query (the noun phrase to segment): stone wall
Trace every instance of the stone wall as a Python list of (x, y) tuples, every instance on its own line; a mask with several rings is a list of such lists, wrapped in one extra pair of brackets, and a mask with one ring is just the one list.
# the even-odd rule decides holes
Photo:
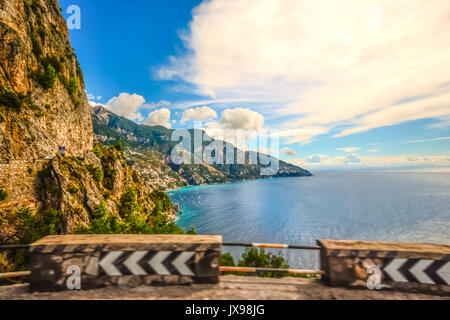
[(80, 286), (82, 290), (113, 286), (166, 285), (185, 285), (193, 283), (217, 283), (219, 279), (219, 265), (222, 240), (221, 236), (158, 235), (157, 235), (80, 235), (76, 236), (49, 236), (33, 244), (30, 250), (32, 257), (31, 291), (61, 291), (69, 289), (68, 282), (76, 284), (77, 271)]
[(25, 161), (27, 160), (11, 160), (0, 162), (0, 188), (4, 189), (8, 194), (8, 198), (4, 202), (0, 203), (0, 210), (7, 208), (28, 208), (37, 209), (39, 206), (39, 198), (38, 177), (37, 173), (43, 169), (49, 161), (45, 160)]
[(419, 292), (430, 292), (442, 294), (450, 294), (450, 245), (414, 243), (405, 243), (364, 241), (319, 240), (318, 243), (321, 248), (320, 258), (322, 271), (326, 271), (323, 280), (329, 285), (335, 287), (361, 287), (368, 288), (367, 280), (376, 272), (370, 269), (374, 266), (378, 268), (381, 279), (380, 288), (384, 289)]

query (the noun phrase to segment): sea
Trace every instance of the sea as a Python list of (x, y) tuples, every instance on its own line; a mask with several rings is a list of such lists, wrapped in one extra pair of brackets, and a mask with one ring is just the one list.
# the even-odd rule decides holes
[[(317, 239), (366, 240), (437, 243), (450, 244), (450, 171), (390, 170), (382, 170), (340, 171), (316, 171), (312, 177), (274, 178), (215, 185), (188, 187), (168, 192), (172, 202), (179, 204), (182, 213), (176, 223), (185, 230), (195, 227), (197, 234), (210, 235), (222, 235), (225, 242), (256, 243), (271, 243), (297, 245), (315, 245)], [(282, 255), (288, 262), (291, 268), (314, 269), (319, 266), (318, 252), (299, 250), (271, 250), (276, 254)], [(237, 261), (243, 252), (243, 248), (224, 247), (224, 252), (230, 252)]]

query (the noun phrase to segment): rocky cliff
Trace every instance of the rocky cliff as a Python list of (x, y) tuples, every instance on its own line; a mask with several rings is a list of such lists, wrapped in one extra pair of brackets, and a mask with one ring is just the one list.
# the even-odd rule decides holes
[(121, 145), (107, 147), (94, 143), (91, 109), (86, 96), (82, 71), (69, 41), (68, 31), (57, 0), (0, 0), (0, 233), (0, 243), (28, 243), (48, 234), (81, 232), (122, 233), (183, 232), (173, 227), (162, 230), (173, 218), (173, 206), (168, 197), (143, 181), (139, 174), (129, 166), (124, 159)]
[(24, 160), (37, 159), (57, 153), (59, 146), (65, 147), (69, 156), (83, 156), (85, 151), (91, 150), (93, 146), (92, 126), (82, 73), (73, 49), (70, 44), (67, 26), (62, 14), (57, 0), (0, 0), (0, 160)]

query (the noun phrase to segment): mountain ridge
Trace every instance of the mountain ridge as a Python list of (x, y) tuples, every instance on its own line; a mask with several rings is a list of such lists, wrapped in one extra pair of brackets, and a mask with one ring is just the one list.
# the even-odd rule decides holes
[[(138, 124), (124, 117), (118, 115), (100, 105), (93, 105), (92, 116), (95, 139), (108, 145), (122, 141), (125, 148), (124, 156), (141, 174), (147, 180), (152, 184), (156, 185), (162, 190), (172, 189), (184, 186), (220, 183), (264, 178), (261, 174), (261, 168), (264, 167), (259, 160), (262, 156), (277, 160), (276, 158), (257, 152), (245, 152), (245, 164), (206, 164), (202, 159), (200, 164), (186, 164), (176, 165), (171, 158), (171, 151), (179, 142), (170, 140), (174, 130), (159, 126), (149, 126), (142, 124)], [(311, 176), (310, 172), (279, 159), (279, 171), (271, 177), (294, 177)], [(225, 147), (233, 148), (235, 159), (239, 150), (230, 143), (212, 139), (202, 130), (200, 130), (207, 143), (203, 143), (203, 152), (206, 145), (215, 141), (223, 143)], [(258, 156), (258, 164), (251, 164), (249, 160), (251, 153), (253, 157)], [(194, 143), (191, 143), (191, 150), (183, 150), (194, 154)], [(163, 176), (151, 168), (156, 167), (160, 172), (164, 172)], [(169, 181), (164, 181), (164, 175), (168, 177)], [(189, 129), (189, 133), (193, 133), (195, 129)]]

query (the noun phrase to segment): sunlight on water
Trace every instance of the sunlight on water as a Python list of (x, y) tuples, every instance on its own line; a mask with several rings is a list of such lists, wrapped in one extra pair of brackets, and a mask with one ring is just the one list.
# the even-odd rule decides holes
[[(225, 242), (258, 242), (298, 244), (315, 244), (317, 239), (371, 240), (450, 243), (450, 172), (374, 172), (340, 172), (322, 172), (308, 178), (281, 178), (199, 187), (191, 187), (169, 192), (170, 196), (174, 203), (179, 203), (184, 214), (180, 217), (177, 223), (186, 230), (196, 226), (197, 234), (222, 234)], [(312, 268), (318, 266), (318, 255), (314, 252), (302, 252), (290, 250), (284, 253), (292, 267)], [(242, 249), (226, 249), (238, 257)]]

